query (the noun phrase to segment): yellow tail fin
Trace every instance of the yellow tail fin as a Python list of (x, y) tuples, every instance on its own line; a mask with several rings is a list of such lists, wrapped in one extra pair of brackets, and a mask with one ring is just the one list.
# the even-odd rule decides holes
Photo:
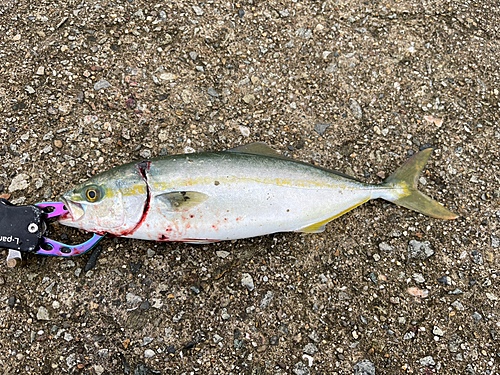
[(422, 193), (417, 190), (417, 184), (419, 176), (426, 164), (433, 150), (432, 147), (421, 151), (414, 155), (409, 159), (390, 176), (384, 182), (382, 186), (394, 188), (399, 188), (403, 190), (405, 194), (401, 194), (389, 200), (398, 205), (405, 207), (431, 217), (446, 219), (454, 219), (459, 216), (443, 207), (441, 204)]

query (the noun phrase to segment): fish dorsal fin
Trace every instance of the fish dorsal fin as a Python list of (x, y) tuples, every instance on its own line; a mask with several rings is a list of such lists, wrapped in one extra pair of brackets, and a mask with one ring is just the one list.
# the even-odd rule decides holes
[(261, 142), (256, 142), (240, 146), (227, 150), (227, 152), (242, 153), (258, 155), (266, 156), (276, 158), (287, 160), (294, 160), (292, 159), (280, 154), (265, 143)]
[(207, 200), (209, 196), (203, 193), (192, 191), (179, 191), (177, 192), (170, 192), (162, 194), (155, 196), (155, 200), (156, 200), (162, 205), (161, 209), (173, 212), (176, 211), (186, 211), (192, 208), (197, 206)]

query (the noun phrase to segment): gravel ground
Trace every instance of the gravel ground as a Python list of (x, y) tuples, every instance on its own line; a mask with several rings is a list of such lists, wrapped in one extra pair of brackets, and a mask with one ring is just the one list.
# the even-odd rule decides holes
[[(500, 206), (499, 172), (500, 4), (496, 1), (308, 1), (175, 2), (109, 1), (7, 1), (0, 1), (0, 157), (0, 194), (14, 202), (30, 204), (52, 199), (95, 173), (132, 160), (201, 150), (220, 150), (262, 140), (285, 155), (347, 173), (368, 182), (379, 183), (417, 150), (431, 144), (436, 149), (420, 181), (420, 188), (461, 216), (455, 221), (435, 220), (379, 200), (370, 202), (329, 224), (325, 233), (309, 235), (291, 233), (199, 246), (106, 238), (94, 269), (85, 271), (89, 255), (69, 260), (31, 256), (24, 268), (0, 268), (0, 367), (4, 374), (293, 374), (498, 374), (500, 370), (499, 270)], [(89, 236), (55, 224), (48, 233), (52, 238), (77, 243)]]

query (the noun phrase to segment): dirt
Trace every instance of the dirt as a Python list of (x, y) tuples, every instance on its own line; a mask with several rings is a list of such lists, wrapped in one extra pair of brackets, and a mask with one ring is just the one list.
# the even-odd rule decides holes
[[(500, 5), (493, 1), (367, 2), (333, 1), (149, 2), (136, 1), (0, 1), (0, 157), (0, 195), (20, 205), (55, 200), (62, 193), (96, 173), (130, 161), (193, 151), (223, 150), (252, 142), (265, 142), (284, 155), (350, 174), (369, 183), (379, 183), (415, 152), (430, 145), (436, 149), (421, 178), (419, 188), (460, 215), (454, 222), (432, 219), (382, 201), (372, 201), (328, 224), (325, 232), (318, 234), (281, 233), (257, 238), (199, 246), (106, 238), (94, 269), (85, 272), (88, 254), (70, 260), (29, 255), (25, 267), (0, 268), (0, 366), (4, 374), (298, 374), (497, 374), (500, 362), (499, 336), (499, 173)], [(90, 236), (53, 223), (47, 236), (76, 243)], [(413, 256), (411, 241), (426, 242), (431, 251)], [(251, 291), (242, 284), (249, 274), (256, 288)]]

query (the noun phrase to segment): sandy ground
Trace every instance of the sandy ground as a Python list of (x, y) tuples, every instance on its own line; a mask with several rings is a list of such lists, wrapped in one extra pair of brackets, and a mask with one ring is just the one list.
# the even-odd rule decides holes
[[(496, 1), (251, 1), (231, 2), (52, 1), (4, 1), (0, 2), (0, 194), (14, 202), (29, 204), (56, 199), (61, 193), (98, 172), (132, 160), (203, 150), (223, 150), (258, 140), (288, 156), (347, 173), (370, 183), (379, 183), (417, 150), (431, 145), (436, 149), (420, 180), (420, 188), (461, 216), (455, 221), (434, 220), (382, 201), (372, 201), (329, 224), (325, 233), (308, 235), (292, 233), (200, 246), (106, 238), (94, 269), (84, 272), (89, 255), (69, 260), (29, 256), (26, 267), (0, 269), (0, 373), (7, 374), (319, 374), (496, 374), (500, 372), (499, 267), (499, 172), (500, 4)], [(55, 223), (48, 232), (52, 238), (75, 243), (89, 236)]]

